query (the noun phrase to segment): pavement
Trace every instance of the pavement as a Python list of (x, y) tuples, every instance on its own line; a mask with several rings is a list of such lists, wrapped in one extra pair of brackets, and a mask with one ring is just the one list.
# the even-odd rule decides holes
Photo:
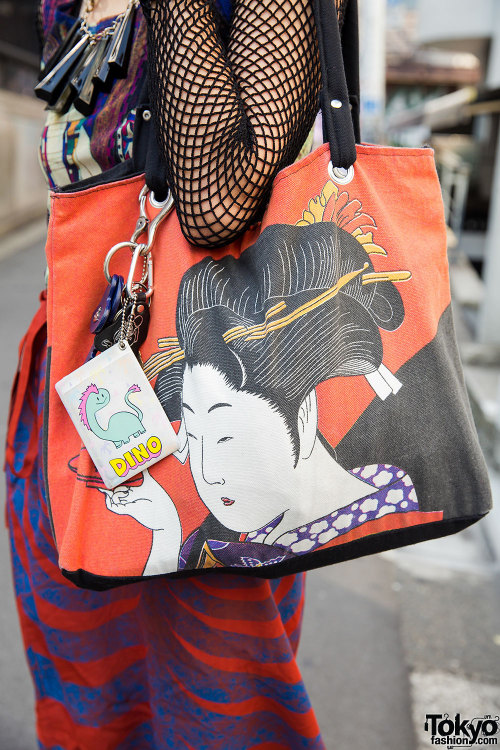
[[(493, 468), (490, 473), (497, 506), (485, 519), (457, 535), (316, 570), (308, 574), (305, 617), (298, 659), (328, 750), (427, 750), (432, 747), (425, 725), (426, 714), (461, 714), (461, 719), (500, 714), (500, 475)], [(7, 535), (2, 525), (0, 533), (0, 564), (5, 573), (0, 579), (0, 633), (0, 750), (35, 750), (36, 744), (33, 726), (33, 692), (19, 633), (11, 580)], [(6, 427), (8, 390), (16, 364), (17, 343), (37, 306), (37, 298), (44, 281), (43, 236), (32, 227), (24, 235), (29, 239), (12, 238), (13, 251), (0, 252), (0, 349), (2, 353), (0, 423), (2, 441)]]

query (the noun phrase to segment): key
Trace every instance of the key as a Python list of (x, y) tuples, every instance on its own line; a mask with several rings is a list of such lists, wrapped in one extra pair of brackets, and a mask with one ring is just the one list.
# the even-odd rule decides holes
[[(149, 307), (145, 293), (141, 292), (137, 294), (137, 301), (134, 314), (133, 321), (128, 323), (134, 307), (134, 300), (127, 296), (122, 307), (117, 311), (111, 323), (109, 323), (96, 334), (94, 340), (94, 348), (101, 352), (110, 347), (119, 341), (121, 336), (123, 316), (125, 313), (125, 333), (130, 327), (131, 331), (128, 341), (135, 354), (138, 355), (139, 350), (146, 338), (148, 330), (150, 318), (150, 314)], [(123, 305), (126, 311), (123, 313)]]
[(146, 339), (149, 327), (150, 319), (150, 307), (145, 293), (141, 292), (140, 294), (137, 294), (137, 300), (132, 327), (131, 334), (128, 340), (130, 345), (136, 356), (140, 357), (139, 350)]

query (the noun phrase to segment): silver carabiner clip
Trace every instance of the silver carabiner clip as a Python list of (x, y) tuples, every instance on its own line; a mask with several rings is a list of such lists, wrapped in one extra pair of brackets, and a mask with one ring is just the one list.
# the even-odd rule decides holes
[[(144, 284), (147, 278), (147, 286), (146, 297), (149, 298), (153, 295), (153, 262), (151, 250), (158, 227), (163, 220), (170, 212), (174, 204), (172, 195), (170, 191), (165, 201), (161, 203), (155, 201), (153, 195), (146, 186), (141, 191), (139, 198), (141, 215), (140, 218), (147, 217), (145, 207), (146, 198), (149, 193), (149, 200), (152, 206), (161, 208), (159, 212), (154, 219), (148, 221), (147, 232), (147, 244), (143, 244), (139, 245), (135, 248), (126, 285), (126, 291), (131, 296), (137, 283)], [(147, 269), (141, 278), (140, 282), (134, 282), (134, 276), (138, 260), (141, 256), (146, 258)], [(138, 232), (137, 226), (133, 238), (140, 235), (144, 230)]]
[[(141, 190), (139, 197), (140, 214), (136, 224), (135, 230), (132, 236), (131, 241), (135, 243), (143, 233), (148, 232), (148, 239), (146, 245), (148, 249), (152, 246), (157, 228), (161, 222), (170, 211), (173, 206), (173, 198), (170, 190), (166, 200), (160, 203), (155, 200), (146, 184)], [(154, 219), (150, 220), (146, 211), (146, 201), (149, 195), (149, 203), (155, 208), (160, 208), (159, 212)], [(142, 253), (146, 256), (146, 250)]]
[(146, 298), (150, 298), (153, 293), (153, 265), (152, 254), (148, 251), (146, 255), (147, 266), (146, 271), (139, 281), (134, 281), (134, 279), (137, 263), (140, 257), (144, 257), (145, 245), (138, 244), (135, 249), (133, 254), (125, 289), (130, 298), (134, 294), (136, 285), (144, 286), (147, 278), (147, 285)]
[[(148, 231), (147, 254), (149, 252), (154, 242), (156, 232), (159, 225), (170, 212), (174, 204), (172, 193), (170, 190), (166, 199), (166, 200), (161, 203), (156, 202), (152, 193), (149, 193), (149, 199), (151, 204), (155, 207), (160, 207), (160, 210), (154, 219), (149, 222)], [(142, 190), (141, 192), (141, 198), (142, 196)]]
[[(140, 191), (139, 198), (140, 214), (133, 234), (130, 240), (118, 243), (111, 248), (107, 254), (104, 263), (104, 272), (107, 282), (111, 284), (110, 263), (113, 256), (120, 248), (129, 247), (133, 254), (126, 285), (126, 291), (131, 296), (137, 283), (144, 286), (147, 279), (147, 288), (146, 297), (151, 297), (153, 290), (153, 263), (151, 255), (151, 250), (159, 224), (170, 212), (174, 204), (172, 195), (170, 191), (165, 201), (161, 203), (155, 201), (154, 196), (146, 185)], [(133, 281), (139, 256), (146, 259), (146, 266), (140, 281)], [(151, 206), (160, 209), (157, 215), (151, 220), (147, 217), (146, 204), (148, 196)], [(137, 243), (138, 237), (147, 232), (147, 243)]]
[(149, 190), (146, 184), (141, 190), (139, 197), (140, 214), (138, 219), (136, 225), (131, 241), (135, 243), (138, 239), (147, 229), (149, 225), (149, 219), (146, 212), (146, 201)]

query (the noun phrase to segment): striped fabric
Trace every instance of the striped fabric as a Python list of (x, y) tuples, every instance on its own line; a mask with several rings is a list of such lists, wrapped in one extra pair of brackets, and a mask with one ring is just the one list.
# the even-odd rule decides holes
[(51, 533), (39, 461), (42, 417), (45, 358), (45, 333), (43, 313), (38, 315), (26, 339), (14, 402), (22, 405), (17, 425), (12, 424), (13, 459), (7, 469), (8, 496), (7, 507), (17, 604), (29, 667), (35, 684), (37, 730), (40, 750), (204, 750), (220, 750), (325, 748), (295, 658), (299, 639), (304, 599), (304, 574), (272, 581), (212, 574), (188, 581), (156, 579), (102, 593), (78, 590), (61, 576)]
[[(171, 581), (156, 579), (101, 593), (79, 590), (60, 575), (43, 488), (40, 457), (46, 340), (43, 294), (41, 307), (26, 336), (13, 399), (7, 456), (7, 510), (18, 611), (28, 662), (35, 686), (37, 731), (40, 750), (218, 750), (324, 748), (319, 729), (295, 660), (304, 603), (304, 574), (270, 581), (212, 573), (197, 579)], [(120, 160), (120, 154), (99, 152), (100, 123), (120, 122), (130, 103), (127, 97), (119, 118), (108, 106), (95, 112), (88, 134), (97, 172)], [(80, 177), (81, 161), (71, 161), (79, 169), (63, 169), (69, 162), (69, 144), (74, 142), (73, 157), (77, 150), (75, 132), (66, 129), (61, 154), (52, 156), (62, 172), (54, 182), (64, 184)], [(44, 0), (45, 31), (54, 23), (56, 10), (68, 12), (75, 3), (58, 0)], [(230, 12), (229, 0), (221, 0), (222, 11)], [(90, 119), (79, 130), (89, 128)]]

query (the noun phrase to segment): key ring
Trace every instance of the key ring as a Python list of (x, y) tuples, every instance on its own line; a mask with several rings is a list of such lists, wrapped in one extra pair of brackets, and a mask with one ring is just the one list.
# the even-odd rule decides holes
[(136, 246), (137, 248), (137, 243), (131, 240), (127, 241), (121, 242), (113, 246), (108, 252), (105, 258), (104, 265), (104, 274), (108, 282), (111, 283), (111, 276), (109, 268), (110, 264), (112, 258), (116, 252), (124, 247), (130, 247), (134, 253)]
[[(109, 284), (112, 278), (109, 267), (112, 258), (117, 251), (125, 247), (130, 247), (133, 254), (126, 285), (126, 290), (130, 297), (134, 290), (134, 286), (138, 284), (143, 285), (148, 280), (148, 289), (146, 294), (148, 298), (152, 295), (153, 267), (151, 253), (144, 244), (139, 244), (131, 240), (126, 242), (119, 243), (112, 247), (107, 254), (104, 263), (104, 274)], [(139, 257), (143, 257), (146, 262), (144, 271), (140, 281), (134, 282), (134, 276), (138, 259)]]
[[(148, 298), (153, 294), (153, 266), (151, 252), (158, 226), (170, 212), (174, 204), (171, 190), (166, 199), (162, 204), (153, 204), (162, 206), (154, 219), (149, 220), (146, 210), (146, 203), (148, 196), (152, 206), (153, 196), (146, 184), (141, 190), (139, 196), (139, 215), (134, 232), (130, 240), (118, 243), (109, 250), (104, 261), (104, 274), (108, 282), (111, 283), (110, 264), (112, 258), (116, 252), (124, 247), (129, 247), (133, 253), (126, 286), (127, 293), (131, 296), (134, 290), (134, 285), (138, 283), (143, 284), (148, 281), (148, 288), (146, 294)], [(133, 281), (139, 255), (145, 259), (145, 269), (139, 283)], [(137, 239), (147, 231), (147, 242), (138, 244)]]

